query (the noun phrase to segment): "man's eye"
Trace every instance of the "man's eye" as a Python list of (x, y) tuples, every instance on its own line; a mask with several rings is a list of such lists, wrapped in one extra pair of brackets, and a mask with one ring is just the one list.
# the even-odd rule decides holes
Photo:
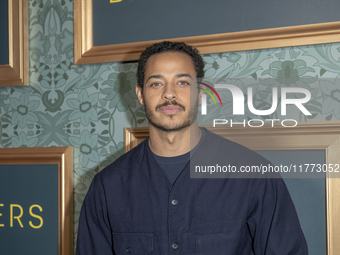
[(157, 87), (161, 86), (161, 83), (153, 83), (149, 86), (153, 87)]
[(189, 83), (185, 81), (179, 81), (178, 84), (183, 86), (188, 85), (189, 85)]

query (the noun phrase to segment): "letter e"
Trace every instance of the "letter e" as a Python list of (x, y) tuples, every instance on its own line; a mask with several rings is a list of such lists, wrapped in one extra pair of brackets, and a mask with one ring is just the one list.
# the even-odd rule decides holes
[[(0, 227), (4, 227), (4, 224), (0, 224)], [(4, 205), (5, 204), (0, 204), (0, 207), (3, 207)], [(1, 212), (0, 214), (0, 218), (2, 216)]]

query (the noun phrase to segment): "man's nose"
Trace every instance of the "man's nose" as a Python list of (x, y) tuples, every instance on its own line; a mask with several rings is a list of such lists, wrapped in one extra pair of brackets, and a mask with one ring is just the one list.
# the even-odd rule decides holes
[(164, 87), (164, 89), (162, 97), (165, 100), (173, 100), (177, 98), (177, 94), (176, 91), (175, 86), (168, 84)]

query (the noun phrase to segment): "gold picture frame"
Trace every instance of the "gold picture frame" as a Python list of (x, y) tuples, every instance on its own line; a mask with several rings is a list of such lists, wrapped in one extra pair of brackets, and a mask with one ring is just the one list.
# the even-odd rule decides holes
[[(326, 164), (340, 164), (340, 121), (333, 121), (331, 122), (309, 122), (299, 123), (295, 128), (287, 128), (280, 126), (271, 127), (270, 125), (266, 125), (260, 128), (255, 128), (239, 126), (227, 127), (221, 127), (203, 126), (209, 130), (230, 140), (243, 145), (253, 150), (324, 150), (325, 154)], [(327, 235), (327, 255), (336, 255), (340, 249), (340, 218), (337, 216), (340, 215), (340, 173), (328, 173), (326, 176), (326, 213)], [(140, 128), (124, 128), (124, 141), (125, 153), (133, 148), (148, 137), (148, 127), (142, 127)]]
[(59, 252), (58, 255), (66, 255), (73, 254), (74, 249), (73, 244), (73, 187), (73, 147), (35, 147), (33, 148), (0, 148), (0, 165), (38, 165), (42, 164), (47, 165), (58, 165), (58, 216), (59, 220), (58, 229), (58, 248)]
[[(186, 37), (168, 39), (175, 41), (183, 41), (198, 48), (201, 54), (205, 54), (222, 52), (241, 51), (260, 49), (275, 48), (316, 44), (331, 43), (340, 41), (340, 22), (329, 22), (316, 24), (285, 27), (238, 32)], [(74, 0), (74, 60), (76, 65), (90, 64), (121, 61), (133, 61), (138, 60), (140, 54), (146, 47), (154, 43), (162, 41), (160, 40), (126, 43), (98, 46), (93, 46), (93, 9), (92, 0)]]
[(9, 64), (4, 65), (0, 65), (0, 87), (21, 86), (25, 85), (29, 85), (29, 42), (28, 15), (28, 2), (25, 0), (8, 0), (8, 12), (9, 48)]

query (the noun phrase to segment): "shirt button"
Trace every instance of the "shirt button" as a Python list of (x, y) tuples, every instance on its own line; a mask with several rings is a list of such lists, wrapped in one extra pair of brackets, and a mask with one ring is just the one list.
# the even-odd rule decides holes
[(131, 247), (127, 247), (126, 250), (127, 253), (131, 253)]
[(179, 249), (180, 245), (176, 242), (175, 242), (171, 245), (172, 249), (176, 250)]
[(171, 201), (172, 205), (176, 206), (174, 205), (176, 205), (180, 202), (179, 201), (175, 199), (174, 199)]

